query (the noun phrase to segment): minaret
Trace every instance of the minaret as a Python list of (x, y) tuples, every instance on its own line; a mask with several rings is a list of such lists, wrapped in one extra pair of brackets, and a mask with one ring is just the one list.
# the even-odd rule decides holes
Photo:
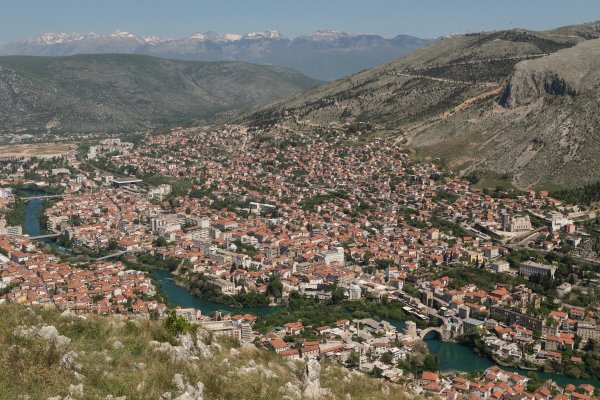
[(510, 217), (508, 213), (507, 213), (505, 209), (502, 214), (502, 230), (506, 232), (510, 231)]

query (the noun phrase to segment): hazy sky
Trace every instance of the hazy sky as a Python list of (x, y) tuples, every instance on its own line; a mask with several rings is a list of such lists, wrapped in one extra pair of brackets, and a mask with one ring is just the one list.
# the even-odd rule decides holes
[(600, 0), (335, 0), (0, 0), (0, 42), (5, 43), (47, 32), (109, 33), (119, 29), (145, 35), (153, 34), (163, 37), (180, 37), (203, 31), (243, 33), (275, 28), (290, 38), (322, 29), (332, 29), (353, 32), (368, 32), (389, 36), (408, 34), (423, 37), (433, 37), (447, 34), (521, 27), (540, 30), (566, 25), (600, 20)]

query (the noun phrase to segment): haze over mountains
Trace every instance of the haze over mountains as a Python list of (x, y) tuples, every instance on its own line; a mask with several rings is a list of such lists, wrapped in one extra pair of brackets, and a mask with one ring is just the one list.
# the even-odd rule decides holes
[(174, 59), (201, 61), (243, 61), (258, 64), (274, 65), (295, 69), (313, 78), (325, 81), (337, 79), (392, 60), (428, 44), (432, 41), (404, 35), (399, 35), (393, 38), (385, 38), (378, 35), (349, 33), (329, 30), (318, 31), (312, 34), (291, 39), (274, 30), (243, 34), (221, 34), (213, 32), (198, 33), (187, 37), (175, 39), (165, 39), (154, 36), (141, 36), (125, 31), (117, 31), (109, 35), (66, 33), (48, 33), (20, 42), (6, 44), (0, 46), (0, 55), (65, 56), (80, 54), (123, 53), (142, 54)]
[(365, 132), (370, 124), (369, 136), (386, 136), (400, 144), (408, 145), (421, 158), (440, 158), (451, 168), (463, 173), (476, 172), (480, 175), (497, 175), (520, 187), (537, 186), (572, 187), (600, 180), (600, 165), (597, 161), (600, 148), (598, 93), (600, 89), (600, 22), (541, 32), (532, 32), (520, 29), (455, 36), (439, 41), (392, 62), (316, 88), (287, 101), (263, 108), (241, 119), (259, 128), (281, 132), (287, 129), (313, 131), (317, 127), (346, 129), (350, 125)]

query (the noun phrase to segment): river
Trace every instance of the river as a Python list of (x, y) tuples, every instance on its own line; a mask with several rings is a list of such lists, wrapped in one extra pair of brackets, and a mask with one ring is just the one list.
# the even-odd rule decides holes
[[(168, 300), (172, 305), (199, 309), (206, 315), (216, 311), (235, 313), (250, 313), (256, 315), (266, 315), (276, 311), (277, 307), (243, 308), (238, 308), (222, 305), (201, 299), (193, 295), (185, 288), (176, 284), (172, 278), (170, 271), (157, 269), (153, 273), (153, 277), (160, 285)], [(434, 334), (430, 334), (424, 339), (431, 353), (439, 355), (440, 371), (457, 371), (472, 372), (485, 369), (495, 364), (486, 358), (478, 355), (470, 348), (460, 344), (443, 342)], [(26, 207), (24, 219), (24, 232), (32, 236), (42, 234), (43, 230), (40, 223), (40, 214), (43, 208), (43, 200), (34, 199), (29, 201)], [(576, 385), (588, 383), (600, 388), (600, 380), (577, 379), (558, 374), (537, 372), (538, 376), (543, 380), (551, 379), (563, 386), (571, 383)], [(389, 320), (401, 332), (404, 328), (404, 321)], [(527, 375), (527, 371), (502, 367), (501, 368)], [(58, 248), (64, 252), (66, 249)]]
[[(26, 233), (30, 236), (38, 236), (44, 234), (43, 230), (41, 226), (40, 220), (41, 212), (43, 208), (43, 199), (30, 199), (26, 205), (23, 226), (24, 233)], [(29, 191), (27, 191), (27, 195), (41, 195), (44, 193)]]
[[(26, 202), (23, 225), (23, 232), (31, 236), (45, 235), (45, 231), (42, 227), (41, 220), (41, 213), (44, 207), (44, 199), (32, 199)], [(60, 253), (71, 255), (74, 255), (70, 251), (62, 246), (59, 246), (56, 242), (56, 238), (45, 238), (40, 240), (53, 248)], [(28, 196), (36, 196), (45, 195), (48, 193), (38, 190), (30, 189), (26, 189), (22, 192)]]
[[(455, 343), (443, 342), (434, 332), (426, 336), (425, 341), (430, 351), (438, 355), (440, 362), (440, 368), (441, 372), (456, 371), (473, 372), (485, 369), (496, 364), (494, 362), (475, 353), (470, 347)], [(199, 309), (205, 314), (209, 314), (215, 311), (222, 311), (234, 313), (250, 313), (256, 315), (265, 315), (276, 311), (276, 307), (246, 308), (237, 308), (225, 306), (201, 299), (193, 295), (185, 288), (176, 284), (172, 278), (171, 273), (166, 270), (154, 270), (153, 275), (154, 279), (158, 282), (172, 305)], [(577, 385), (588, 383), (600, 388), (600, 381), (587, 379), (576, 379), (559, 374), (536, 372), (540, 379), (545, 380), (551, 379), (563, 387), (570, 383)], [(404, 329), (404, 321), (388, 320), (399, 332)], [(500, 367), (506, 370), (513, 371), (526, 376), (528, 371), (512, 368)]]
[(152, 274), (155, 280), (159, 283), (169, 302), (173, 305), (188, 308), (193, 308), (201, 310), (204, 315), (208, 315), (215, 311), (222, 311), (226, 313), (237, 313), (235, 314), (251, 313), (255, 315), (266, 315), (277, 311), (277, 307), (240, 308), (223, 305), (215, 303), (205, 300), (193, 295), (185, 288), (176, 284), (168, 270), (160, 269), (155, 269)]

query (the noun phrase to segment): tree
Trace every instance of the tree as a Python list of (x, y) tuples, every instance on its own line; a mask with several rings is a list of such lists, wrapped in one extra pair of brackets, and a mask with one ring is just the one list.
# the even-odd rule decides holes
[(267, 284), (267, 286), (266, 293), (276, 298), (281, 298), (282, 296), (283, 285), (279, 279), (276, 276), (272, 275), (269, 280)]
[(528, 374), (528, 378), (530, 379), (527, 384), (527, 391), (532, 393), (539, 388), (542, 384), (543, 383), (535, 372), (531, 371)]
[(118, 244), (115, 240), (111, 238), (108, 243), (107, 249), (110, 250), (116, 250), (118, 248)]
[(332, 293), (332, 300), (334, 303), (338, 303), (344, 300), (345, 298), (345, 292), (343, 288), (337, 287)]
[(374, 256), (374, 254), (372, 252), (368, 251), (364, 254), (363, 258), (363, 262), (366, 266), (367, 265), (371, 262), (370, 261)]
[(194, 332), (197, 330), (198, 326), (187, 321), (185, 317), (181, 316), (177, 316), (176, 311), (172, 310), (167, 318), (165, 318), (165, 328), (175, 336), (186, 333), (190, 332)]
[(423, 366), (425, 370), (434, 372), (439, 370), (439, 358), (437, 354), (427, 354), (424, 359)]
[(386, 364), (392, 365), (393, 356), (392, 353), (388, 351), (381, 356), (380, 361)]
[(69, 218), (69, 224), (72, 226), (79, 226), (83, 224), (81, 217), (77, 214), (72, 214)]
[(380, 368), (376, 367), (375, 367), (371, 373), (376, 378), (382, 378), (383, 374), (382, 376), (383, 371)]
[(358, 352), (354, 349), (352, 349), (346, 362), (347, 367), (352, 368), (356, 368), (359, 366), (360, 360), (360, 356)]
[(582, 372), (580, 368), (576, 366), (571, 366), (565, 373), (565, 375), (579, 379), (581, 376)]
[(153, 242), (153, 244), (157, 247), (165, 247), (169, 244), (168, 243), (164, 237), (158, 236)]

